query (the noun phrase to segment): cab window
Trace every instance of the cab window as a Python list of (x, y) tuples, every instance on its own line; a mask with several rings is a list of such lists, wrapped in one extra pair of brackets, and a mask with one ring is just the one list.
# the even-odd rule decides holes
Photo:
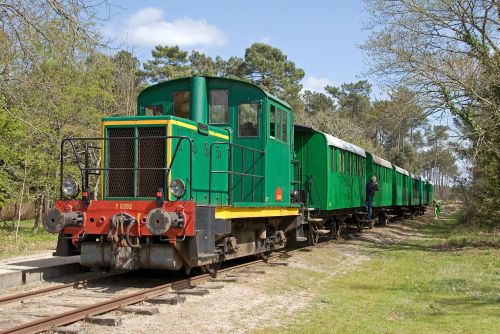
[(179, 117), (185, 118), (187, 119), (189, 118), (190, 108), (190, 92), (188, 91), (179, 91), (173, 93), (173, 115)]
[(209, 90), (209, 124), (228, 124), (228, 90)]
[(281, 139), (282, 141), (287, 142), (287, 129), (288, 119), (286, 111), (281, 110), (282, 117), (281, 118), (281, 122), (282, 130), (281, 135), (282, 133)]
[(161, 105), (151, 105), (149, 106), (145, 106), (144, 109), (144, 115), (147, 116), (161, 116), (163, 113), (163, 109)]
[(270, 119), (269, 123), (270, 129), (270, 137), (275, 137), (275, 118), (276, 110), (275, 106), (271, 105), (270, 108)]
[(238, 107), (238, 137), (258, 137), (258, 119), (259, 103), (247, 103), (240, 103)]

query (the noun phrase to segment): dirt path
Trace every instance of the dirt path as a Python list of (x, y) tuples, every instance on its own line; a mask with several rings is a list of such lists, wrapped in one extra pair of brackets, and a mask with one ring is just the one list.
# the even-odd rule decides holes
[[(314, 289), (326, 277), (345, 274), (357, 268), (376, 255), (369, 245), (387, 246), (411, 238), (425, 237), (415, 230), (418, 225), (431, 223), (433, 215), (429, 213), (425, 216), (393, 224), (386, 227), (367, 230), (361, 233), (343, 235), (343, 240), (336, 242), (323, 242), (317, 247), (298, 250), (283, 255), (278, 264), (262, 264), (252, 269), (265, 271), (265, 274), (247, 273), (237, 273), (237, 283), (206, 283), (199, 287), (209, 289), (210, 293), (204, 297), (188, 296), (185, 304), (158, 306), (161, 313), (151, 316), (142, 316), (115, 312), (123, 321), (123, 326), (106, 329), (106, 333), (162, 333), (168, 330), (169, 333), (246, 333), (263, 326), (275, 326), (282, 325), (307, 306), (314, 297)], [(83, 324), (88, 333), (101, 333), (103, 328), (95, 325)], [(220, 289), (215, 289), (222, 284), (225, 286)]]

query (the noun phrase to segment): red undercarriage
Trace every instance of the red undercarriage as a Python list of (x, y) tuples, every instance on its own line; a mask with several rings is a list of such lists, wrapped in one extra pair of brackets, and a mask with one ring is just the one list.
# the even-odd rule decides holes
[[(118, 213), (126, 213), (136, 218), (137, 224), (133, 226), (130, 232), (130, 236), (152, 236), (146, 225), (146, 218), (149, 212), (157, 207), (156, 201), (152, 200), (148, 201), (142, 200), (131, 201), (113, 200), (95, 200), (91, 201), (88, 207), (84, 209), (82, 200), (57, 200), (56, 207), (63, 212), (69, 212), (76, 211), (84, 213), (83, 226), (64, 226), (62, 233), (72, 235), (73, 243), (76, 243), (79, 237), (84, 234), (89, 235), (108, 235), (110, 230), (111, 218)], [(178, 201), (170, 202), (166, 201), (161, 208), (168, 212), (183, 212), (185, 217), (184, 228), (170, 228), (161, 236), (169, 239), (171, 244), (175, 244), (176, 237), (194, 236), (195, 201)], [(119, 234), (124, 235), (124, 231), (119, 231)]]

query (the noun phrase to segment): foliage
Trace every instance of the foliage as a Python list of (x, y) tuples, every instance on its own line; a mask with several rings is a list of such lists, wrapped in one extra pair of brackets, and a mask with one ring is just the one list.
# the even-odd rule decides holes
[(0, 222), (0, 259), (10, 257), (14, 257), (33, 254), (55, 249), (57, 241), (57, 235), (51, 234), (42, 229), (35, 233), (32, 228), (34, 221), (32, 220), (20, 221), (18, 240), (16, 243), (15, 236), (13, 233), (14, 227), (4, 222)]
[[(471, 162), (469, 173), (471, 180), (464, 182), (469, 186), (465, 194), (474, 194), (474, 201), (468, 201), (471, 217), (477, 216), (476, 222), (481, 222), (485, 212), (495, 213), (500, 203), (500, 191), (498, 184), (500, 169), (500, 87), (499, 10), (498, 1), (488, 0), (453, 1), (443, 0), (427, 0), (423, 1), (403, 0), (390, 1), (378, 0), (368, 0), (368, 7), (372, 20), (373, 33), (363, 47), (371, 58), (372, 73), (390, 84), (404, 85), (409, 87), (421, 96), (427, 113), (449, 113), (454, 119), (456, 129), (460, 131), (468, 149), (461, 148), (460, 153)], [(487, 221), (498, 225), (498, 215), (494, 215)]]

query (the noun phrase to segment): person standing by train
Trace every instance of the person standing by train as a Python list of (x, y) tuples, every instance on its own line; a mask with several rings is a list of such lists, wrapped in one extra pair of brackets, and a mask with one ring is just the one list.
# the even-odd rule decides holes
[(375, 175), (374, 174), (371, 179), (366, 185), (366, 201), (365, 205), (368, 215), (368, 220), (371, 221), (372, 219), (372, 211), (373, 199), (376, 191), (378, 191), (377, 179)]
[(441, 201), (439, 200), (435, 200), (434, 198), (433, 203), (434, 207), (435, 215), (434, 219), (437, 220), (439, 217), (441, 210)]

